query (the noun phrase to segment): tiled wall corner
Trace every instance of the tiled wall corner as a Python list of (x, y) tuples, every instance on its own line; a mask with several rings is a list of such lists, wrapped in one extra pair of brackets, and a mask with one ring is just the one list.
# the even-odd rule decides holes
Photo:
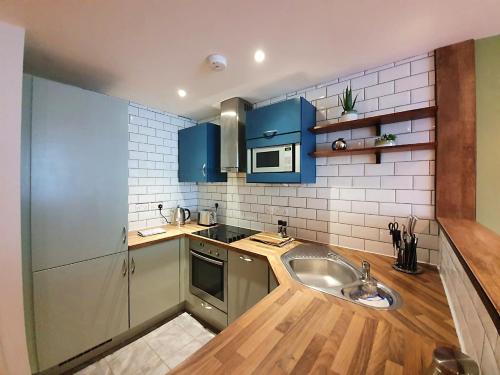
[(497, 330), (485, 307), (445, 235), (441, 231), (439, 240), (440, 254), (440, 272), (453, 316), (455, 325), (460, 342), (461, 350), (473, 358), (481, 368), (482, 374), (500, 375), (500, 338)]
[[(405, 221), (405, 217), (411, 213), (421, 218), (415, 231), (419, 234), (419, 260), (436, 264), (438, 260), (438, 227), (434, 219), (434, 150), (383, 153), (381, 164), (375, 164), (375, 155), (352, 155), (317, 159), (317, 183), (307, 185), (245, 184), (245, 174), (229, 174), (228, 184), (199, 184), (199, 207), (204, 208), (212, 207), (216, 201), (220, 204), (219, 215), (221, 222), (257, 229), (275, 231), (278, 218), (288, 220), (291, 235), (295, 236), (393, 256), (392, 244), (387, 229), (388, 222), (392, 220)], [(431, 52), (340, 78), (305, 89), (288, 93), (256, 103), (254, 107), (260, 107), (301, 95), (317, 107), (317, 124), (338, 122), (342, 110), (339, 101), (339, 96), (348, 84), (358, 96), (357, 108), (361, 117), (390, 113), (434, 105), (434, 58)], [(434, 141), (435, 135), (435, 120), (429, 118), (395, 124), (382, 125), (382, 133), (396, 133), (400, 144)], [(328, 149), (336, 138), (343, 137), (350, 147), (368, 147), (374, 145), (375, 127), (317, 135), (317, 150)], [(217, 123), (218, 118), (211, 118), (213, 122)]]
[(162, 203), (166, 212), (178, 204), (195, 211), (197, 206), (197, 187), (194, 183), (178, 183), (178, 146), (177, 142), (179, 130), (196, 124), (191, 120), (144, 106), (130, 101), (128, 109), (129, 113), (129, 141), (128, 145), (129, 153), (129, 181), (129, 230), (165, 224), (159, 213), (157, 206)]

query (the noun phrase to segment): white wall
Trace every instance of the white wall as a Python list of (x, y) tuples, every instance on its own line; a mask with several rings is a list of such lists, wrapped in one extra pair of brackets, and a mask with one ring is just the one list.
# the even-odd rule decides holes
[(197, 205), (197, 186), (193, 183), (178, 183), (178, 130), (195, 125), (194, 121), (188, 119), (131, 102), (129, 107), (129, 229), (133, 230), (146, 227), (155, 226), (166, 223), (159, 214), (157, 206), (159, 202), (163, 204), (166, 216), (169, 209), (177, 206), (186, 207), (195, 212)]
[(3, 236), (0, 248), (0, 285), (2, 289), (2, 302), (0, 306), (0, 374), (17, 375), (30, 374), (26, 341), (24, 319), (21, 265), (20, 169), (22, 82), (24, 43), (24, 29), (5, 24), (0, 22), (0, 119), (2, 137), (0, 137), (0, 160), (3, 164), (0, 168), (0, 226)]
[[(216, 201), (220, 203), (220, 222), (263, 230), (275, 231), (278, 218), (287, 220), (293, 236), (389, 255), (394, 255), (387, 227), (388, 222), (395, 219), (404, 224), (406, 216), (412, 213), (421, 219), (416, 229), (419, 236), (419, 261), (437, 263), (438, 255), (438, 227), (434, 219), (434, 150), (382, 153), (381, 164), (375, 164), (375, 155), (343, 156), (317, 159), (317, 179), (315, 184), (296, 185), (272, 184), (245, 184), (245, 174), (230, 173), (228, 183), (199, 184), (199, 208), (212, 207)], [(431, 52), (357, 73), (295, 92), (291, 92), (254, 104), (258, 107), (301, 95), (317, 107), (317, 123), (337, 123), (342, 110), (338, 98), (347, 85), (351, 86), (355, 94), (359, 94), (357, 108), (363, 117), (395, 112), (434, 105), (434, 58)], [(396, 133), (400, 144), (434, 141), (435, 120), (431, 118), (382, 126), (382, 133)], [(317, 149), (329, 149), (333, 140), (342, 137), (347, 140), (349, 147), (373, 147), (375, 135), (375, 127), (317, 135)]]

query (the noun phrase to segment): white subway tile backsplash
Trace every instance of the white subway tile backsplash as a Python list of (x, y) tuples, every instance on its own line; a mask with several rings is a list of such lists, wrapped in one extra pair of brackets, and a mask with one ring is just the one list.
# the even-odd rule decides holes
[(369, 99), (361, 101), (356, 102), (357, 111), (360, 113), (372, 112), (378, 110), (380, 106), (379, 103), (379, 99), (377, 98), (372, 98), (374, 99)]
[(379, 73), (376, 72), (368, 74), (355, 78), (351, 79), (351, 86), (352, 90), (355, 90), (371, 86), (377, 85), (378, 81), (378, 74)]
[(354, 201), (351, 204), (351, 210), (353, 213), (372, 214), (378, 214), (379, 210), (379, 204), (376, 202)]
[(388, 227), (389, 222), (394, 221), (394, 216), (389, 216), (369, 215), (365, 215), (365, 225), (369, 227), (380, 228), (386, 230)]
[(353, 177), (352, 182), (352, 186), (355, 188), (380, 188), (381, 182), (381, 177), (377, 176), (373, 176), (371, 177)]
[(417, 103), (427, 101), (434, 100), (435, 96), (435, 87), (433, 86), (425, 86), (427, 87), (422, 87), (411, 91), (411, 103)]
[(405, 122), (400, 122), (389, 124), (385, 124), (381, 126), (381, 132), (382, 134), (386, 134), (393, 133), (391, 134), (411, 133), (412, 129), (412, 126), (411, 121), (403, 121)]
[(396, 80), (395, 83), (395, 92), (398, 93), (403, 91), (407, 91), (428, 86), (428, 73), (427, 72), (415, 75), (414, 75)]
[[(437, 226), (434, 220), (434, 153), (431, 149), (423, 151), (386, 153), (382, 155), (381, 164), (376, 164), (374, 155), (348, 155), (316, 159), (317, 179), (315, 184), (291, 185), (246, 184), (244, 174), (229, 173), (228, 183), (190, 185), (185, 184), (200, 208), (213, 207), (214, 199), (220, 199), (219, 217), (221, 222), (275, 231), (277, 218), (285, 218), (289, 223), (289, 231), (292, 235), (393, 256), (393, 250), (387, 228), (388, 221), (397, 220), (403, 222), (411, 212), (421, 218), (417, 231), (429, 237), (422, 241), (427, 246), (418, 250), (421, 260), (436, 262), (437, 255), (433, 241), (437, 234)], [(423, 54), (301, 90), (288, 93), (257, 103), (255, 107), (301, 95), (317, 106), (317, 124), (337, 123), (342, 111), (337, 98), (349, 84), (358, 96), (357, 108), (360, 118), (433, 105), (434, 99), (430, 92), (434, 90), (434, 76), (433, 55)], [(177, 136), (177, 125), (172, 125), (176, 120), (154, 117), (164, 125), (162, 130), (156, 122), (150, 126), (156, 133), (147, 136), (165, 139), (164, 149), (148, 150), (144, 152), (168, 155), (170, 160), (154, 166), (166, 168), (167, 185), (176, 182)], [(434, 139), (435, 122), (432, 118), (382, 125), (382, 133), (398, 134), (398, 144), (425, 142)], [(346, 140), (349, 148), (372, 147), (376, 136), (374, 126), (320, 135), (316, 136), (317, 150), (329, 150), (333, 141), (340, 137)], [(138, 178), (139, 162), (150, 162), (147, 160), (132, 160), (130, 179)], [(130, 134), (143, 135), (138, 133), (138, 126), (148, 126), (141, 120), (130, 120)], [(129, 200), (136, 203), (138, 199), (134, 194)], [(172, 193), (155, 194), (171, 194), (171, 202), (177, 197)], [(139, 144), (148, 142), (137, 142), (130, 138), (130, 142)], [(155, 209), (154, 202), (149, 208)]]
[(435, 127), (435, 119), (433, 118), (426, 118), (422, 119), (414, 120), (412, 122), (412, 130), (416, 132), (420, 131), (433, 130)]
[(394, 175), (394, 163), (382, 163), (380, 164), (366, 164), (365, 167), (365, 175), (368, 176), (379, 176), (390, 175)]
[[(326, 91), (327, 93), (326, 87), (323, 87), (319, 88), (309, 91), (306, 92), (306, 99), (310, 101), (318, 99), (321, 99), (326, 97)], [(280, 101), (287, 99), (283, 97)]]
[[(410, 204), (388, 203), (380, 203), (380, 213), (381, 215), (390, 216), (398, 216), (405, 217), (409, 216), (412, 212), (412, 207)], [(423, 217), (418, 215), (417, 215), (419, 217)]]
[(388, 69), (382, 70), (378, 73), (379, 75), (379, 82), (382, 83), (384, 82), (393, 81), (400, 78), (409, 76), (410, 74), (410, 65), (411, 64), (408, 63), (397, 66)]
[(418, 74), (425, 72), (429, 72), (434, 70), (434, 58), (432, 57), (427, 57), (422, 59), (411, 62), (411, 75)]
[(379, 98), (379, 108), (382, 109), (396, 107), (406, 105), (411, 103), (411, 98), (409, 90), (404, 92), (402, 92), (395, 94), (384, 96)]
[(345, 165), (339, 165), (338, 172), (338, 176), (363, 176), (364, 174), (364, 165), (362, 164), (349, 164)]
[(428, 161), (412, 161), (410, 162), (401, 162), (395, 164), (395, 175), (430, 175), (430, 167)]
[(423, 190), (397, 190), (396, 193), (396, 202), (399, 203), (426, 204), (431, 204), (431, 192)]
[(375, 189), (367, 189), (366, 192), (366, 201), (387, 202), (395, 202), (395, 190)]
[(351, 210), (351, 201), (342, 200), (338, 199), (339, 200), (329, 200), (328, 205), (328, 209), (337, 211), (350, 212)]
[(351, 237), (339, 236), (339, 246), (346, 247), (346, 248), (359, 249), (364, 250), (364, 245), (365, 241), (362, 239)]
[(362, 189), (339, 188), (340, 195), (340, 199), (343, 200), (365, 200), (365, 191), (366, 190)]
[(301, 218), (310, 219), (316, 219), (316, 211), (315, 209), (301, 208), (297, 208), (297, 217)]
[(339, 212), (339, 223), (350, 224), (359, 225), (363, 226), (364, 224), (364, 214), (345, 212)]
[(384, 83), (369, 87), (365, 87), (365, 98), (368, 99), (376, 98), (387, 95), (392, 94), (395, 92), (395, 85), (394, 81), (390, 81)]
[(422, 190), (434, 190), (435, 185), (434, 176), (413, 176), (413, 186), (415, 189)]
[(382, 176), (381, 179), (381, 187), (384, 189), (412, 189), (413, 187), (413, 181), (412, 176)]

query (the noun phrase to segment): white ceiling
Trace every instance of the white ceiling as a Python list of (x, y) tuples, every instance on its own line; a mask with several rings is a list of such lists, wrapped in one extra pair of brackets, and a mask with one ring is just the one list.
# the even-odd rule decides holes
[[(253, 102), (312, 85), (335, 77), (417, 54), (451, 43), (500, 33), (500, 0), (420, 0), (414, 1), (388, 0), (256, 0), (252, 1), (226, 0), (0, 0), (0, 20), (23, 26), (27, 29), (25, 68), (28, 72), (142, 103), (196, 119), (207, 117), (218, 112), (218, 102), (234, 96), (240, 96)], [(211, 72), (205, 64), (205, 57), (212, 53), (221, 53), (228, 58), (228, 69), (222, 72)], [(253, 53), (261, 47), (268, 56), (261, 66), (254, 62)], [(183, 88), (189, 93), (183, 100), (177, 96), (177, 88)]]

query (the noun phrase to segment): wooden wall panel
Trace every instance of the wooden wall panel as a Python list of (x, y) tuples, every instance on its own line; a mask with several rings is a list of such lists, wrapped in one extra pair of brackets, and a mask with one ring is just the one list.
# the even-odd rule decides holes
[(438, 109), (437, 118), (436, 189), (436, 217), (462, 218), (475, 220), (476, 172), (476, 109), (475, 86), (475, 63), (474, 40), (463, 42), (437, 49), (436, 54), (436, 93)]

